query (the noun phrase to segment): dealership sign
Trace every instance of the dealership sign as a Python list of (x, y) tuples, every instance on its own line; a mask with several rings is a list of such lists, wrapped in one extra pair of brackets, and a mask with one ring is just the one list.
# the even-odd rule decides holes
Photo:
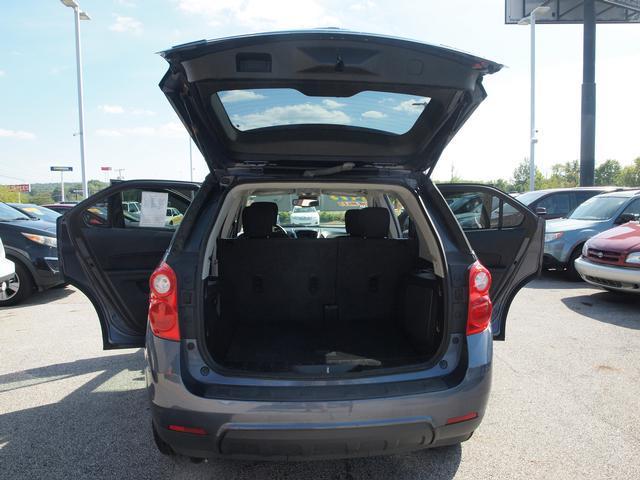
[(7, 185), (7, 186), (10, 191), (21, 192), (29, 192), (31, 191), (30, 184), (17, 184), (13, 185)]

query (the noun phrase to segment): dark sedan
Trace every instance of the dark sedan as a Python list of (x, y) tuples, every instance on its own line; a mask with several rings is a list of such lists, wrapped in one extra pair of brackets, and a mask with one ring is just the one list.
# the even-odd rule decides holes
[(0, 307), (14, 305), (24, 300), (36, 291), (40, 291), (63, 284), (63, 279), (59, 271), (58, 262), (56, 232), (56, 224), (42, 220), (35, 220), (4, 203), (0, 203), (0, 237), (3, 241), (6, 253), (6, 257), (15, 263), (15, 281), (11, 282), (12, 290), (0, 300)]

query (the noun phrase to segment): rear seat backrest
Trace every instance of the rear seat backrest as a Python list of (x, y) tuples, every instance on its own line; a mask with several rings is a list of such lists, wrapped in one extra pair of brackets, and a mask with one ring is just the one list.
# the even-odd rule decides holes
[[(219, 262), (218, 269), (222, 291), (221, 313), (232, 322), (246, 323), (295, 322), (317, 327), (336, 327), (334, 321), (345, 322), (388, 320), (398, 313), (399, 295), (405, 275), (411, 271), (417, 258), (417, 244), (415, 240), (398, 240), (385, 238), (389, 229), (389, 212), (383, 208), (367, 208), (360, 210), (348, 210), (345, 215), (346, 230), (351, 236), (332, 239), (285, 239), (281, 238), (219, 239), (217, 253)], [(249, 227), (248, 235), (258, 233)]]
[(399, 295), (405, 276), (413, 270), (418, 252), (417, 242), (413, 239), (391, 239), (385, 238), (388, 234), (390, 222), (389, 210), (381, 207), (370, 207), (359, 210), (348, 210), (345, 215), (345, 226), (349, 236), (338, 238), (337, 298), (340, 321), (356, 322), (361, 321), (371, 322), (387, 321), (394, 316), (399, 316)]
[(218, 239), (219, 275), (222, 287), (222, 299), (221, 306), (223, 315), (232, 315), (232, 321), (251, 323), (276, 322), (300, 322), (321, 326), (326, 306), (335, 305), (335, 267), (337, 260), (337, 244), (335, 240), (323, 239), (309, 239), (255, 238), (250, 241), (239, 239)]

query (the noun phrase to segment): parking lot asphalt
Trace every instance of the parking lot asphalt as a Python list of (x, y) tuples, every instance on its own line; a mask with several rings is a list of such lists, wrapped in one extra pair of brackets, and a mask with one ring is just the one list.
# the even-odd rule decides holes
[(96, 314), (87, 299), (73, 288), (57, 289), (33, 296), (25, 305), (0, 310), (0, 477), (9, 479), (54, 478), (252, 479), (471, 478), (640, 478), (640, 297), (622, 297), (592, 288), (583, 283), (570, 283), (557, 275), (547, 274), (520, 292), (512, 306), (507, 325), (507, 342), (495, 342), (493, 389), (485, 419), (473, 438), (461, 446), (401, 455), (352, 460), (292, 463), (212, 461), (193, 465), (189, 460), (164, 458), (153, 446), (143, 373), (143, 351), (135, 349), (104, 352)]

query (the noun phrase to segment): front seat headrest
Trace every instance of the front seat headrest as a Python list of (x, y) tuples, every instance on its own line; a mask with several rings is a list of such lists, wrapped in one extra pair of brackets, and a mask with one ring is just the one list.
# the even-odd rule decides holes
[(244, 208), (242, 212), (243, 235), (250, 238), (266, 238), (272, 235), (273, 229), (277, 222), (278, 210), (277, 204), (273, 202), (256, 202)]
[(384, 238), (388, 235), (389, 227), (389, 212), (386, 208), (380, 207), (368, 207), (361, 209), (354, 209), (345, 211), (345, 224), (346, 230), (349, 235), (354, 237), (373, 238)]

